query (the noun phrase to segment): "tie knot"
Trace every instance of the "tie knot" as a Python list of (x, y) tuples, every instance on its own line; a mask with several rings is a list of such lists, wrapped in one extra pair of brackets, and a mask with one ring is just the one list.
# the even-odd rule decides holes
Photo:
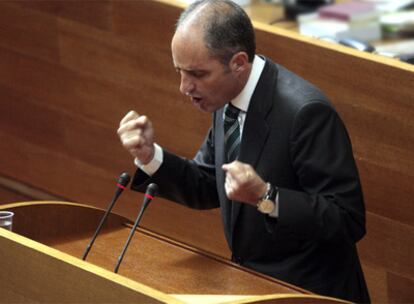
[(229, 103), (225, 111), (225, 117), (233, 121), (236, 120), (237, 120), (240, 110), (241, 109), (239, 109), (231, 104), (232, 103)]

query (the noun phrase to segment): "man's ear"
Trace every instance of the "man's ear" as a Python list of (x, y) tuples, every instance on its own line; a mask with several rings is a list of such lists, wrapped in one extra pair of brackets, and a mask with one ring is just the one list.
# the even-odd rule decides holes
[(233, 55), (232, 59), (230, 61), (230, 67), (232, 71), (238, 74), (243, 72), (247, 68), (249, 63), (248, 56), (246, 52), (241, 51)]

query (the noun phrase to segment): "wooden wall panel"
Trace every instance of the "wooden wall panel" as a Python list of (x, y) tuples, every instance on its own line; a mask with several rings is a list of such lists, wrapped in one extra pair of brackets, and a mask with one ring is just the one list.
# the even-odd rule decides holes
[[(0, 133), (0, 146), (2, 151), (2, 155), (8, 155), (8, 162), (1, 162), (0, 172), (7, 172), (9, 177), (24, 181), (28, 184), (46, 190), (52, 194), (77, 200), (82, 197), (89, 198), (91, 203), (99, 202), (102, 199), (108, 200), (112, 193), (113, 183), (115, 180), (116, 176), (106, 177), (109, 172), (59, 153), (54, 152), (52, 153), (47, 149), (18, 139), (12, 135)], [(11, 163), (13, 166), (13, 170), (9, 169)], [(111, 184), (111, 178), (114, 180)]]
[[(93, 122), (88, 122), (77, 117), (68, 115), (67, 113), (36, 104), (36, 101), (29, 102), (4, 89), (4, 96), (8, 101), (8, 103), (0, 103), (0, 110), (5, 114), (0, 124), (3, 130), (7, 130), (10, 135), (24, 142), (41, 147), (47, 150), (52, 150), (56, 153), (68, 156), (90, 164), (97, 167), (104, 163), (108, 164), (106, 170), (113, 171), (122, 166), (122, 159), (113, 156), (124, 152), (119, 145), (112, 145), (118, 139), (112, 127), (108, 128)], [(98, 147), (105, 147), (106, 153), (102, 153), (103, 151)], [(85, 131), (85, 125), (88, 125)]]
[[(175, 6), (161, 5), (155, 1), (141, 1), (138, 5), (132, 1), (126, 1), (122, 2), (116, 1), (113, 4), (113, 32), (127, 40), (146, 44), (154, 54), (163, 54), (167, 56), (163, 60), (171, 61), (170, 47), (170, 43), (174, 30), (174, 26), (180, 13)], [(157, 56), (151, 56), (149, 60), (160, 60), (153, 57)], [(172, 62), (166, 62), (170, 66)]]
[(112, 22), (111, 16), (112, 2), (105, 0), (94, 1), (72, 0), (68, 4), (68, 1), (42, 0), (43, 1), (20, 0), (18, 1), (10, 1), (14, 4), (18, 4), (24, 9), (30, 8), (51, 15), (73, 20), (99, 28), (104, 29), (110, 29)]
[[(414, 183), (414, 178), (410, 175), (402, 173), (406, 168), (392, 170), (392, 169), (385, 168), (369, 159), (358, 160), (361, 179), (363, 183), (365, 200), (367, 209), (376, 214), (404, 223), (413, 227), (414, 214), (411, 188)], [(382, 153), (372, 149), (372, 153), (367, 154), (385, 154), (384, 149)], [(376, 143), (372, 143), (373, 146), (377, 146)], [(402, 158), (400, 153), (400, 159)]]
[[(115, 179), (124, 170), (134, 173), (131, 157), (120, 146), (116, 131), (120, 120), (127, 111), (133, 109), (150, 117), (156, 127), (156, 141), (164, 147), (185, 157), (193, 157), (206, 133), (211, 117), (194, 109), (178, 91), (179, 79), (172, 66), (170, 46), (174, 23), (180, 12), (180, 8), (152, 1), (2, 1), (0, 8), (0, 173), (58, 196), (104, 208), (112, 197)], [(414, 276), (413, 254), (414, 210), (412, 202), (414, 175), (414, 92), (414, 67), (388, 59), (380, 60), (376, 57), (272, 28), (256, 24), (258, 52), (266, 55), (319, 86), (332, 100), (346, 123), (352, 140), (366, 199), (368, 235), (359, 245), (373, 302), (406, 302), (412, 295)], [(148, 229), (228, 258), (230, 253), (225, 243), (218, 210), (199, 212), (158, 198), (147, 212), (142, 224)], [(137, 214), (143, 195), (127, 191), (116, 206), (114, 211), (133, 220)]]
[(413, 248), (414, 240), (414, 231), (411, 226), (400, 223), (374, 214), (368, 213), (367, 222), (369, 228), (368, 233), (364, 241), (359, 244), (360, 255), (363, 259), (381, 266), (385, 268), (389, 271), (407, 277), (411, 277), (414, 273), (414, 252)]
[(42, 14), (38, 12), (22, 8), (18, 6), (19, 2), (15, 1), (10, 4), (6, 2), (1, 2), (0, 35), (0, 46), (10, 49), (20, 54), (25, 54), (32, 57), (41, 58), (50, 61), (58, 61), (59, 58), (57, 34), (57, 19), (52, 16)]
[(0, 186), (0, 205), (7, 204), (5, 203), (10, 203), (18, 201), (29, 201), (33, 199), (33, 198), (21, 194), (16, 192), (12, 191), (6, 187)]
[(388, 303), (388, 298), (387, 273), (386, 269), (378, 265), (363, 261), (362, 267), (370, 294), (373, 303)]
[[(103, 78), (120, 85), (131, 87), (135, 87), (140, 90), (147, 86), (155, 87), (158, 81), (170, 78), (173, 71), (169, 61), (168, 67), (164, 62), (158, 62), (157, 57), (152, 60), (153, 54), (152, 46), (141, 43), (139, 39), (134, 43), (115, 36), (110, 33), (99, 31), (91, 30), (84, 26), (71, 22), (60, 22), (60, 34), (59, 39), (62, 65), (78, 72), (91, 74), (99, 79)], [(171, 84), (166, 83), (166, 88), (161, 88), (166, 90), (171, 89)], [(143, 78), (142, 71), (146, 72)], [(143, 80), (148, 81), (148, 83), (143, 83)]]
[(414, 280), (406, 278), (402, 276), (396, 275), (392, 273), (388, 273), (388, 281), (387, 279), (388, 287), (388, 292), (389, 296), (387, 300), (390, 303), (412, 303), (414, 298)]

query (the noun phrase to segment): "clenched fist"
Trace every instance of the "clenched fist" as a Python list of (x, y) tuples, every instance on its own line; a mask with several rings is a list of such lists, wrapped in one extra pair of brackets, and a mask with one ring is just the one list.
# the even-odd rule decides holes
[(144, 165), (149, 163), (153, 159), (155, 151), (154, 144), (154, 130), (151, 122), (146, 116), (142, 116), (138, 115), (135, 111), (131, 111), (121, 120), (119, 128), (117, 132), (122, 144), (125, 149), (129, 151), (131, 155), (138, 159)]
[(232, 200), (236, 200), (250, 204), (256, 206), (259, 200), (266, 192), (267, 187), (266, 184), (260, 176), (254, 170), (251, 165), (243, 163), (238, 161), (233, 162), (228, 164), (223, 164), (222, 169), (226, 172), (225, 183), (225, 191), (228, 198)]

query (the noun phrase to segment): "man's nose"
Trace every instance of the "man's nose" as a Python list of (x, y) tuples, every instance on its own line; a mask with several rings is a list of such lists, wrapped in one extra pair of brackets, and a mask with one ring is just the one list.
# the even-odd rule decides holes
[(194, 89), (194, 84), (188, 76), (184, 74), (181, 74), (180, 91), (182, 94), (186, 95), (191, 94), (191, 93)]

